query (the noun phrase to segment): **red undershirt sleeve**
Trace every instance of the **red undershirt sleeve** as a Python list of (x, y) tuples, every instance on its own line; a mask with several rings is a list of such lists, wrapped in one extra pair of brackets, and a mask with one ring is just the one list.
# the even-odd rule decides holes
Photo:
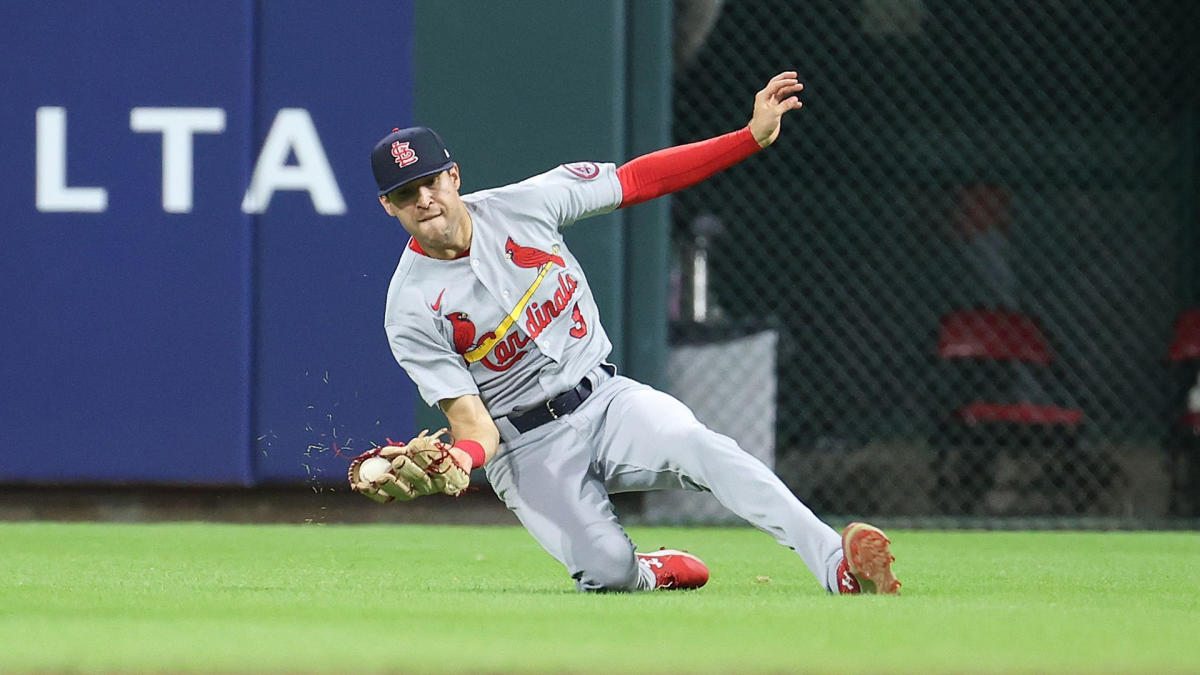
[(623, 194), (621, 208), (636, 204), (689, 187), (743, 160), (762, 149), (754, 138), (748, 126), (740, 130), (702, 141), (655, 151), (632, 160), (616, 169)]

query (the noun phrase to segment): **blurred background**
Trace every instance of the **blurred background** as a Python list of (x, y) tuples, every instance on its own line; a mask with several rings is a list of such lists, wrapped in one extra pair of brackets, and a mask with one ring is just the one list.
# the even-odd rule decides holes
[[(911, 525), (1195, 527), (1200, 516), (1200, 245), (1199, 5), (1191, 0), (1068, 0), (969, 2), (964, 0), (495, 2), (437, 1), (147, 3), (129, 1), (0, 5), (3, 143), (0, 370), (0, 517), (156, 517), (164, 513), (236, 519), (273, 518), (284, 503), (307, 519), (473, 518), (498, 505), (480, 479), (478, 498), (385, 510), (341, 491), (348, 456), (439, 422), (389, 355), (380, 320), (387, 282), (406, 237), (378, 208), (366, 159), (372, 144), (395, 126), (437, 127), (463, 169), (464, 192), (512, 182), (570, 160), (614, 161), (731, 131), (747, 122), (754, 92), (781, 69), (799, 70), (805, 101), (771, 149), (686, 192), (573, 226), (567, 238), (590, 274), (621, 370), (679, 395), (707, 422), (768, 463), (815, 512)], [(728, 514), (703, 499), (656, 494), (619, 501), (627, 516), (653, 522), (728, 522)]]

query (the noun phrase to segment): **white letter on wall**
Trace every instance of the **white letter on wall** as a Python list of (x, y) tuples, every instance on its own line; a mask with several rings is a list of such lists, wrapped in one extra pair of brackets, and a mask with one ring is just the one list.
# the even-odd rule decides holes
[(67, 160), (66, 125), (66, 109), (61, 107), (39, 107), (36, 112), (36, 176), (35, 203), (40, 212), (104, 212), (107, 207), (107, 191), (101, 187), (68, 187), (66, 178)]
[[(279, 111), (267, 136), (256, 163), (250, 184), (242, 202), (242, 211), (251, 214), (263, 213), (276, 190), (307, 190), (318, 213), (326, 215), (345, 214), (346, 206), (310, 116), (306, 109), (284, 108)], [(295, 153), (296, 165), (287, 165), (290, 153)]]
[(130, 129), (140, 133), (162, 133), (162, 204), (165, 211), (173, 213), (189, 213), (193, 206), (193, 135), (197, 133), (222, 133), (225, 129), (225, 111), (220, 108), (195, 108), (177, 107), (167, 108), (135, 107), (130, 112)]

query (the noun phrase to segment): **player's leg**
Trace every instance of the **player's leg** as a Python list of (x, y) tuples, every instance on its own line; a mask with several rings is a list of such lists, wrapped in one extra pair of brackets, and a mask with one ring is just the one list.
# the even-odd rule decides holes
[(531, 438), (519, 438), (486, 466), (488, 480), (499, 496), (544, 549), (567, 568), (581, 591), (628, 591), (653, 589), (655, 581), (653, 572), (635, 557), (634, 546), (618, 522), (603, 482), (593, 471), (587, 442), (574, 427), (561, 422), (528, 432)]
[(841, 535), (814, 515), (768, 467), (738, 446), (736, 442), (701, 425), (687, 406), (667, 394), (620, 377), (626, 383), (610, 402), (605, 423), (598, 428), (601, 466), (610, 492), (673, 488), (709, 490), (726, 508), (774, 537), (780, 543), (796, 551), (815, 576), (828, 590), (836, 588), (837, 568), (843, 557)]

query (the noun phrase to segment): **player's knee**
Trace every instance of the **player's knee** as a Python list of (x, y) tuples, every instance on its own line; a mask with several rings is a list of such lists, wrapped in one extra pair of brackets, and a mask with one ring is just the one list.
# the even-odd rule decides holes
[(663, 431), (663, 442), (666, 447), (687, 448), (709, 452), (739, 453), (741, 449), (733, 439), (710, 429), (693, 420), (686, 423), (678, 424)]
[(637, 590), (639, 578), (638, 565), (632, 549), (625, 541), (606, 546), (602, 545), (591, 547), (586, 556), (580, 559), (580, 569), (572, 575), (580, 591), (602, 592), (620, 592)]
[(677, 430), (671, 439), (672, 447), (688, 448), (689, 452), (673, 458), (673, 462), (681, 469), (683, 474), (697, 480), (703, 485), (707, 484), (705, 479), (727, 475), (735, 476), (740, 475), (747, 464), (755, 464), (757, 460), (737, 444), (733, 439), (697, 424), (683, 427)]

